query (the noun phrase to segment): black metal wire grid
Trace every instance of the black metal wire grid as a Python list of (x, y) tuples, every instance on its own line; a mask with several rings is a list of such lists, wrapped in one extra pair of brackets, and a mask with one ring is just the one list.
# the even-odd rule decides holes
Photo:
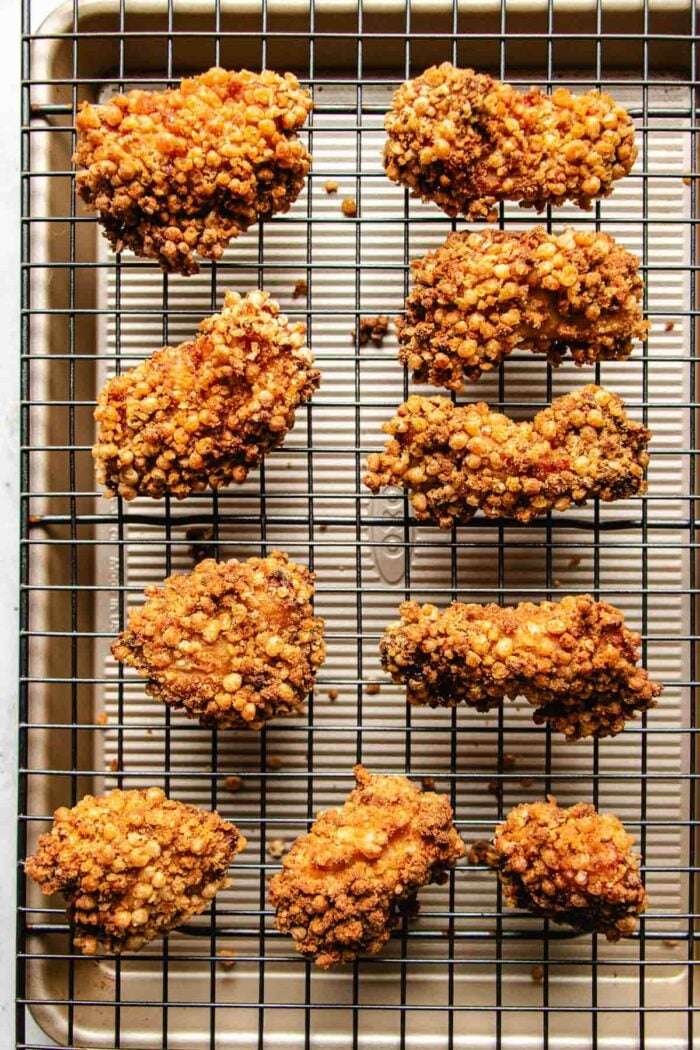
[[(54, 1045), (26, 1023), (29, 1015), (58, 1018), (59, 1041), (67, 1046), (276, 1045), (277, 1019), (308, 1048), (340, 1031), (343, 1045), (372, 1046), (374, 1019), (391, 1046), (462, 1045), (477, 1028), (485, 1046), (518, 1046), (521, 1030), (535, 1047), (579, 1045), (691, 1046), (694, 1033), (695, 897), (695, 713), (680, 727), (645, 719), (625, 731), (639, 745), (637, 769), (609, 768), (604, 742), (591, 748), (586, 779), (596, 804), (612, 784), (638, 793), (637, 815), (628, 824), (644, 849), (663, 821), (655, 815), (670, 781), (686, 794), (684, 862), (665, 871), (684, 877), (685, 902), (668, 915), (652, 907), (636, 938), (612, 956), (593, 938), (583, 939), (578, 956), (556, 954), (568, 934), (526, 921), (517, 928), (496, 903), (469, 912), (459, 905), (459, 883), (477, 874), (464, 864), (424, 914), (429, 929), (405, 922), (384, 954), (344, 971), (345, 998), (328, 1000), (309, 965), (276, 941), (264, 903), (270, 839), (281, 825), (307, 828), (327, 787), (349, 788), (349, 768), (318, 759), (330, 739), (352, 737), (357, 762), (382, 738), (403, 741), (403, 766), (411, 773), (435, 773), (454, 801), (458, 825), (468, 841), (489, 832), (460, 802), (460, 791), (492, 784), (496, 820), (504, 815), (506, 788), (521, 792), (526, 771), (537, 795), (571, 786), (581, 774), (553, 761), (558, 742), (541, 729), (528, 731), (542, 742), (541, 765), (530, 770), (508, 768), (508, 714), (478, 726), (453, 710), (438, 726), (447, 754), (439, 768), (426, 765), (420, 738), (431, 731), (415, 713), (384, 725), (371, 719), (367, 694), (377, 627), (367, 619), (368, 582), (364, 557), (371, 548), (397, 545), (368, 531), (384, 522), (360, 486), (368, 411), (385, 418), (397, 402), (365, 397), (364, 371), (372, 362), (357, 340), (341, 357), (355, 369), (351, 389), (333, 397), (321, 391), (297, 423), (307, 483), (289, 509), (263, 467), (256, 492), (210, 496), (206, 507), (165, 504), (155, 511), (97, 502), (89, 462), (91, 400), (84, 394), (99, 354), (96, 324), (112, 323), (117, 369), (130, 361), (121, 336), (129, 317), (159, 317), (163, 343), (182, 310), (170, 278), (162, 277), (160, 302), (121, 306), (133, 258), (100, 259), (84, 249), (95, 222), (78, 209), (68, 162), (79, 99), (108, 85), (120, 90), (133, 79), (159, 87), (192, 70), (191, 49), (207, 50), (202, 66), (223, 61), (236, 40), (248, 49), (247, 65), (292, 66), (316, 95), (308, 136), (313, 151), (331, 126), (354, 137), (356, 162), (336, 174), (353, 185), (359, 216), (354, 220), (354, 319), (363, 309), (363, 239), (370, 235), (362, 204), (373, 180), (361, 163), (363, 141), (383, 110), (372, 90), (416, 74), (430, 60), (459, 60), (482, 44), (490, 70), (513, 83), (552, 85), (573, 63), (558, 64), (566, 46), (580, 49), (577, 78), (592, 86), (638, 88), (642, 104), (632, 109), (641, 135), (642, 270), (688, 280), (688, 298), (675, 320), (684, 325), (688, 387), (672, 404), (688, 416), (682, 518), (668, 517), (668, 503), (650, 492), (631, 519), (596, 508), (593, 518), (549, 519), (544, 529), (476, 524), (471, 530), (453, 530), (447, 545), (428, 529), (416, 534), (405, 503), (402, 523), (403, 581), (391, 590), (396, 600), (424, 595), (412, 558), (419, 548), (449, 553), (449, 582), (432, 590), (443, 602), (466, 596), (461, 555), (494, 560), (494, 580), (473, 597), (503, 601), (529, 596), (557, 598), (557, 560), (571, 551), (591, 552), (591, 592), (634, 602), (645, 646), (675, 642), (687, 650), (687, 675), (673, 683), (690, 694), (696, 684), (695, 471), (697, 80), (696, 10), (693, 4), (665, 30), (647, 1), (612, 35), (606, 28), (616, 6), (598, 1), (583, 26), (552, 0), (538, 8), (539, 23), (524, 27), (504, 0), (477, 32), (458, 5), (439, 5), (444, 22), (429, 26), (409, 1), (390, 26), (376, 20), (376, 6), (359, 2), (349, 22), (329, 23), (320, 0), (289, 30), (266, 1), (242, 24), (233, 5), (212, 3), (205, 25), (188, 21), (188, 6), (170, 0), (142, 27), (138, 4), (114, 3), (106, 25), (86, 23), (87, 5), (74, 0), (67, 29), (41, 33), (32, 24), (31, 0), (23, 0), (20, 776), (19, 858), (48, 822), (48, 800), (71, 804), (104, 778), (95, 741), (110, 732), (115, 736), (115, 783), (127, 787), (150, 773), (174, 793), (186, 780), (214, 807), (224, 805), (222, 741), (212, 734), (209, 761), (182, 772), (174, 753), (193, 728), (165, 713), (157, 765), (129, 767), (130, 738), (148, 726), (129, 716), (129, 690), (120, 668), (116, 719), (107, 728), (95, 718), (94, 694), (104, 685), (91, 653), (113, 631), (94, 616), (99, 597), (114, 598), (120, 630), (130, 590), (129, 547), (151, 543), (163, 551), (163, 576), (189, 542), (184, 526), (210, 525), (210, 546), (228, 556), (250, 544), (249, 529), (264, 553), (292, 526), (307, 531), (289, 550), (312, 566), (336, 550), (352, 551), (353, 581), (330, 587), (319, 574), (318, 593), (346, 604), (348, 626), (330, 631), (328, 643), (355, 647), (353, 673), (338, 680), (322, 672), (305, 720), (274, 731), (301, 741), (302, 761), (291, 770), (270, 765), (269, 730), (261, 735), (256, 767), (242, 776), (259, 795), (256, 814), (238, 823), (259, 842), (259, 862), (243, 857), (238, 868), (257, 882), (257, 907), (218, 906), (174, 954), (167, 940), (139, 954), (161, 994), (134, 1026), (128, 957), (116, 961), (106, 990), (86, 980), (86, 965), (71, 950), (63, 911), (29, 900), (19, 864), (17, 1046), (27, 1050)], [(648, 138), (661, 127), (690, 141), (688, 214), (677, 221), (690, 231), (688, 258), (670, 269), (652, 248), (661, 221), (647, 210), (647, 181), (667, 176), (649, 167)], [(668, 587), (668, 599), (688, 599), (687, 630), (670, 640), (651, 623), (646, 553), (666, 544), (687, 554), (687, 577)], [(323, 323), (348, 311), (315, 307), (314, 286), (342, 263), (315, 257), (314, 234), (326, 222), (309, 193), (305, 207), (307, 302), (297, 304), (322, 368), (338, 356), (323, 350)], [(353, 422), (347, 485), (332, 511), (314, 476), (323, 455), (338, 452), (316, 440), (320, 415), (351, 410)], [(255, 260), (205, 267), (213, 310), (223, 287), (251, 274), (262, 287), (289, 264), (269, 249), (272, 225), (246, 236), (258, 242)], [(437, 218), (403, 200), (403, 213), (371, 220), (401, 230), (402, 256), (376, 268), (400, 272), (407, 291), (414, 229)], [(237, 960), (255, 975), (247, 994), (230, 997), (219, 981), (221, 941), (245, 945)], [(509, 409), (536, 408), (555, 393), (550, 371), (540, 400), (521, 396), (508, 383), (506, 364), (489, 399)], [(631, 407), (646, 419), (662, 407), (649, 380), (654, 341), (634, 358), (641, 367), (640, 395)], [(464, 736), (491, 741), (496, 766), (474, 772), (460, 758)], [(684, 738), (686, 763), (672, 774), (652, 759), (663, 736)], [(612, 580), (604, 554), (639, 552), (639, 574), (632, 583)], [(320, 708), (329, 686), (351, 694), (351, 721), (327, 721)], [(520, 586), (511, 573), (512, 558), (543, 558), (540, 582)], [(82, 293), (86, 268), (93, 277), (109, 269), (114, 294), (105, 303)], [(206, 996), (190, 997), (177, 982), (190, 963), (208, 974)], [(671, 968), (684, 996), (662, 1004), (649, 990)], [(295, 782), (303, 784), (304, 812), (290, 820), (279, 799)], [(35, 71), (37, 50), (51, 39), (62, 51), (49, 76)], [(229, 1012), (233, 1001), (238, 1019), (254, 1016), (254, 1040), (234, 1043)], [(580, 971), (589, 992), (585, 1004), (561, 991), (559, 979)], [(575, 221), (635, 225), (636, 217), (599, 208)], [(522, 74), (510, 56), (519, 45), (538, 55), (539, 75)], [(195, 1043), (184, 1042), (183, 1008), (207, 1016)], [(98, 578), (94, 565), (99, 547), (108, 547), (115, 567), (111, 582)], [(272, 995), (272, 973), (281, 967), (298, 982), (287, 996)], [(417, 998), (414, 978), (427, 979), (422, 966), (441, 972), (442, 984)], [(464, 974), (475, 975), (491, 989), (482, 1002), (463, 992)], [(108, 65), (96, 70), (87, 57), (109, 30)], [(537, 986), (537, 1001), (509, 994), (523, 975)], [(655, 70), (655, 56), (670, 46), (679, 58), (672, 71)], [(103, 1044), (84, 1025), (90, 1009), (101, 1017)], [(46, 255), (36, 245), (49, 228), (60, 246)], [(368, 995), (367, 984), (383, 974), (392, 978), (377, 997)], [(653, 90), (661, 84), (675, 88), (674, 102), (659, 103)], [(605, 55), (627, 48), (624, 75)], [(335, 49), (352, 51), (351, 65), (337, 69)], [(160, 56), (158, 68), (139, 64), (148, 50)], [(283, 61), (301, 46), (304, 66)], [(525, 213), (507, 218), (509, 225), (535, 222)], [(611, 971), (626, 991), (609, 995)], [(339, 85), (355, 102), (333, 101)], [(53, 152), (41, 138), (61, 141)], [(645, 865), (648, 880), (660, 869)]]

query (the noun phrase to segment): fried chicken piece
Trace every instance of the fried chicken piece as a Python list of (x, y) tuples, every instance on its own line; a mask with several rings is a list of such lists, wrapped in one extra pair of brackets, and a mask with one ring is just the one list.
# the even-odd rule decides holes
[(609, 603), (581, 595), (564, 597), (561, 602), (521, 603), (514, 607), (454, 603), (441, 612), (436, 606), (409, 601), (400, 606), (401, 621), (389, 624), (380, 643), (381, 662), (397, 684), (405, 684), (409, 703), (448, 707), (463, 703), (483, 711), (522, 694), (535, 709), (532, 717), (536, 724), (547, 723), (569, 738), (615, 736), (636, 713), (653, 707), (662, 687), (649, 679), (646, 669), (636, 666), (639, 656), (640, 636), (625, 626), (623, 614)]
[(194, 256), (219, 260), (230, 240), (258, 221), (288, 210), (303, 188), (312, 159), (297, 134), (312, 107), (311, 96), (290, 73), (235, 71), (213, 68), (197, 77), (182, 80), (179, 88), (155, 92), (138, 89), (112, 97), (105, 105), (82, 104), (76, 118), (78, 142), (73, 161), (78, 169), (76, 188), (90, 210), (95, 211), (114, 252), (130, 248), (138, 256), (155, 259), (164, 271), (191, 274), (199, 271)]
[(534, 87), (523, 94), (511, 86), (469, 69), (459, 69), (446, 62), (401, 85), (384, 120), (389, 137), (383, 153), (387, 177), (409, 188), (412, 196), (434, 202), (452, 218), (462, 214), (471, 219), (496, 219), (496, 202), (510, 200), (542, 212), (546, 205), (560, 205), (569, 200), (587, 210), (593, 201), (611, 194), (613, 182), (629, 173), (639, 152), (634, 142), (634, 126), (626, 110), (606, 94), (595, 89), (576, 96), (561, 85), (549, 95)]
[(218, 563), (211, 558), (199, 563), (191, 573), (171, 575), (161, 586), (147, 586), (145, 605), (131, 610), (128, 625), (111, 648), (115, 657), (148, 678), (147, 693), (208, 726), (260, 729), (272, 717), (298, 714), (325, 656), (323, 619), (313, 616), (314, 575), (305, 567), (291, 562), (287, 554), (274, 550), (268, 557)]
[(71, 809), (62, 807), (55, 811), (52, 829), (40, 837), (35, 854), (25, 861), (25, 870), (46, 895), (61, 892), (68, 903), (68, 915), (75, 928), (74, 944), (86, 955), (95, 954), (102, 945), (107, 952), (135, 951), (207, 909), (218, 890), (231, 884), (226, 872), (234, 856), (246, 847), (247, 842), (235, 826), (213, 813), (167, 798), (160, 787), (122, 791), (118, 789), (98, 797), (87, 795)]
[(291, 933), (299, 952), (323, 968), (354, 960), (360, 953), (377, 954), (386, 943), (401, 914), (413, 914), (417, 910), (416, 893), (426, 883), (445, 881), (447, 870), (467, 851), (454, 826), (452, 809), (447, 797), (430, 792), (422, 794), (406, 777), (394, 775), (372, 775), (359, 764), (353, 770), (358, 783), (342, 807), (321, 813), (309, 833), (298, 838), (283, 861), (282, 871), (270, 882), (270, 901), (277, 913), (276, 925), (282, 933)]
[(652, 435), (645, 426), (626, 417), (623, 400), (603, 388), (591, 385), (559, 398), (529, 421), (515, 422), (482, 402), (456, 406), (448, 398), (411, 396), (383, 428), (391, 437), (383, 452), (369, 455), (364, 483), (374, 493), (386, 486), (399, 485), (411, 493), (411, 504), (418, 520), (433, 520), (442, 528), (468, 523), (480, 508), (490, 518), (511, 518), (526, 523), (551, 511), (564, 511), (572, 504), (581, 505), (594, 496), (610, 502), (645, 493), (647, 486), (643, 475), (649, 460), (646, 447)]
[(106, 496), (118, 495), (129, 501), (142, 494), (157, 499), (169, 494), (180, 500), (189, 494), (244, 481), (249, 471), (259, 465), (267, 452), (281, 444), (294, 424), (296, 408), (308, 401), (320, 382), (320, 373), (312, 367), (313, 355), (304, 342), (305, 325), (289, 323), (269, 294), (255, 290), (244, 297), (227, 290), (222, 312), (202, 320), (194, 340), (158, 350), (147, 361), (109, 380), (99, 394), (95, 415), (99, 430), (93, 452), (98, 482), (107, 486)]
[(549, 362), (557, 367), (569, 350), (576, 365), (589, 365), (604, 360), (624, 360), (630, 356), (635, 338), (645, 340), (648, 327), (641, 310), (642, 284), (636, 258), (605, 233), (568, 229), (556, 236), (539, 227), (519, 233), (489, 229), (477, 232), (462, 231), (451, 234), (443, 245), (412, 264), (415, 284), (406, 301), (406, 314), (396, 322), (401, 360), (412, 371), (414, 380), (458, 391), (463, 389), (465, 379), (477, 380), (482, 373), (493, 369), (516, 348), (546, 354)]
[(506, 904), (581, 930), (602, 932), (610, 942), (631, 936), (636, 928), (638, 916), (646, 910), (648, 900), (639, 871), (639, 856), (632, 852), (633, 838), (625, 830), (618, 817), (612, 814), (599, 814), (592, 804), (578, 803), (568, 809), (560, 808), (550, 795), (547, 800), (517, 805), (498, 826), (487, 856), (488, 863), (498, 871)]

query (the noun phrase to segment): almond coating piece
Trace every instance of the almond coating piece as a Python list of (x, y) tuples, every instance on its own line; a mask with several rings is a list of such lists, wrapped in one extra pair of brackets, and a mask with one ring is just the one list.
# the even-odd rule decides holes
[(418, 520), (433, 520), (442, 528), (468, 523), (480, 509), (490, 518), (511, 518), (526, 523), (553, 510), (562, 511), (596, 497), (609, 502), (643, 494), (648, 488), (643, 476), (649, 460), (646, 447), (652, 435), (645, 426), (628, 418), (621, 399), (603, 388), (591, 385), (559, 398), (529, 421), (515, 422), (482, 402), (456, 406), (448, 398), (412, 395), (382, 429), (391, 436), (383, 452), (368, 455), (364, 484), (375, 493), (385, 486), (398, 485), (409, 491), (411, 504)]
[(114, 791), (100, 797), (86, 796), (71, 809), (62, 807), (55, 811), (52, 829), (40, 837), (35, 854), (25, 861), (25, 871), (48, 894), (61, 892), (68, 903), (68, 915), (75, 928), (74, 944), (85, 954), (92, 955), (102, 946), (107, 952), (135, 951), (207, 909), (220, 888), (230, 885), (226, 870), (236, 854), (246, 848), (246, 841), (235, 826), (214, 813), (167, 798), (161, 788), (155, 788)]
[(194, 255), (219, 260), (230, 240), (259, 220), (289, 209), (300, 193), (312, 159), (297, 135), (313, 105), (309, 94), (290, 73), (235, 71), (213, 68), (197, 77), (183, 80), (178, 88), (155, 92), (138, 89), (112, 97), (105, 105), (82, 104), (77, 117), (78, 145), (72, 161), (78, 167), (77, 186), (81, 198), (97, 215), (114, 252), (130, 248), (136, 255), (157, 260), (163, 271), (190, 274), (199, 271)]
[(488, 863), (498, 871), (506, 904), (582, 930), (602, 932), (610, 942), (631, 936), (636, 928), (638, 916), (646, 910), (648, 899), (639, 871), (639, 857), (632, 852), (633, 840), (615, 814), (598, 814), (592, 804), (579, 803), (568, 809), (560, 808), (552, 796), (545, 801), (517, 805), (497, 828), (487, 856)]
[(593, 201), (610, 194), (614, 181), (629, 173), (639, 152), (634, 142), (634, 126), (626, 110), (606, 94), (595, 89), (576, 96), (564, 87), (557, 87), (550, 96), (535, 87), (524, 93), (471, 69), (459, 69), (446, 62), (401, 85), (384, 120), (388, 138), (383, 155), (387, 177), (409, 188), (412, 196), (435, 203), (452, 218), (462, 214), (471, 219), (496, 219), (496, 202), (509, 200), (542, 211), (547, 204), (560, 205), (569, 200), (587, 210)]
[(622, 613), (610, 604), (582, 595), (564, 597), (561, 602), (521, 603), (514, 607), (456, 603), (441, 612), (434, 606), (408, 601), (400, 606), (401, 621), (389, 624), (380, 643), (381, 661), (396, 683), (406, 685), (409, 703), (449, 707), (463, 703), (483, 711), (522, 694), (535, 709), (532, 719), (538, 724), (547, 723), (570, 739), (612, 736), (620, 732), (635, 713), (653, 707), (662, 687), (649, 679), (646, 669), (638, 667), (640, 636), (626, 627)]
[(454, 826), (452, 809), (447, 797), (430, 792), (421, 793), (405, 776), (372, 774), (358, 764), (353, 771), (358, 783), (342, 807), (321, 813), (308, 834), (299, 837), (283, 861), (282, 871), (271, 880), (269, 898), (277, 913), (277, 929), (294, 937), (298, 951), (322, 968), (354, 960), (360, 953), (377, 954), (386, 942), (401, 913), (416, 913), (416, 892), (429, 882), (443, 882), (450, 867), (465, 854), (465, 847)]
[(222, 311), (202, 321), (194, 340), (156, 351), (146, 362), (109, 380), (99, 394), (95, 415), (99, 430), (93, 452), (98, 482), (107, 486), (106, 496), (118, 495), (129, 501), (142, 494), (156, 499), (169, 494), (180, 500), (189, 494), (244, 481), (249, 471), (259, 465), (268, 451), (282, 444), (295, 421), (296, 408), (309, 400), (320, 382), (320, 373), (312, 368), (313, 355), (304, 342), (305, 325), (290, 324), (267, 293), (255, 290), (244, 297), (227, 290)]
[(642, 281), (638, 272), (638, 260), (606, 234), (569, 228), (557, 236), (539, 227), (520, 233), (493, 230), (453, 232), (443, 245), (412, 264), (415, 284), (406, 301), (406, 314), (396, 322), (401, 360), (412, 371), (414, 380), (459, 391), (467, 380), (477, 380), (483, 372), (491, 370), (516, 348), (546, 354), (550, 363), (557, 366), (569, 350), (576, 365), (589, 365), (604, 360), (623, 360), (630, 356), (635, 338), (645, 340), (648, 326), (641, 313)]
[(171, 575), (161, 586), (146, 587), (146, 603), (130, 612), (128, 626), (111, 648), (116, 658), (148, 678), (147, 693), (209, 726), (260, 729), (270, 718), (297, 714), (314, 683), (316, 670), (325, 661), (324, 620), (312, 615), (313, 573), (290, 561), (287, 554), (275, 550), (268, 557), (218, 563), (213, 558), (200, 562), (191, 573)]

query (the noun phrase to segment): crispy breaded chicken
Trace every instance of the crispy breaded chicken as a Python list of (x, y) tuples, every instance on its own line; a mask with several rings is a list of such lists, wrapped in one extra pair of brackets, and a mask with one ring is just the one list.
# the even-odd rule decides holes
[(234, 856), (246, 847), (246, 841), (235, 826), (214, 813), (167, 798), (160, 787), (124, 791), (116, 789), (101, 797), (86, 796), (71, 809), (62, 807), (55, 811), (52, 829), (40, 837), (36, 851), (25, 863), (25, 871), (47, 894), (62, 893), (68, 903), (68, 915), (75, 929), (74, 943), (84, 954), (93, 955), (102, 947), (109, 952), (136, 951), (209, 907), (218, 890), (230, 884), (226, 871)]
[(106, 496), (118, 495), (129, 501), (140, 495), (161, 499), (167, 493), (180, 500), (191, 493), (244, 481), (249, 471), (259, 465), (267, 452), (281, 444), (294, 423), (296, 409), (309, 400), (320, 382), (320, 373), (312, 367), (313, 355), (304, 342), (305, 325), (288, 323), (278, 304), (263, 291), (253, 291), (244, 297), (228, 290), (222, 311), (202, 321), (194, 340), (159, 350), (138, 366), (110, 379), (99, 394), (95, 414), (99, 429), (93, 453), (98, 481), (107, 486)]
[(509, 200), (542, 211), (547, 204), (560, 205), (569, 200), (587, 210), (593, 201), (609, 194), (615, 181), (629, 173), (639, 152), (634, 142), (634, 126), (626, 110), (606, 94), (594, 89), (577, 96), (561, 85), (549, 95), (534, 87), (524, 93), (483, 73), (457, 68), (446, 62), (401, 85), (384, 120), (388, 138), (383, 154), (387, 177), (409, 188), (412, 196), (434, 202), (452, 217), (462, 214), (471, 219), (496, 219), (496, 202)]
[(294, 937), (298, 951), (322, 968), (354, 960), (360, 953), (377, 954), (386, 942), (401, 913), (410, 914), (417, 911), (416, 892), (427, 883), (444, 881), (447, 871), (465, 852), (465, 847), (454, 826), (452, 809), (447, 797), (430, 792), (421, 793), (405, 776), (373, 775), (359, 765), (353, 770), (358, 783), (342, 807), (321, 813), (308, 834), (299, 837), (283, 861), (282, 871), (271, 880), (269, 899), (276, 912), (277, 929)]
[(604, 360), (624, 360), (630, 355), (635, 339), (645, 340), (648, 327), (641, 310), (642, 284), (636, 258), (606, 234), (569, 228), (557, 236), (539, 227), (519, 233), (489, 229), (477, 232), (453, 232), (440, 247), (412, 263), (415, 285), (406, 300), (406, 315), (396, 321), (401, 360), (412, 371), (414, 380), (457, 391), (496, 366), (515, 349), (546, 354), (550, 363), (558, 366), (568, 350), (577, 365), (589, 365)]
[(138, 89), (112, 97), (105, 105), (82, 104), (76, 119), (78, 142), (73, 161), (78, 169), (78, 192), (90, 209), (95, 212), (114, 251), (130, 248), (136, 255), (157, 260), (164, 271), (192, 274), (199, 270), (194, 255), (219, 260), (230, 240), (259, 220), (289, 209), (302, 190), (312, 159), (297, 134), (312, 107), (311, 96), (290, 73), (235, 71), (213, 68), (197, 77), (183, 80), (178, 88), (155, 92)]
[(602, 932), (610, 942), (632, 935), (637, 925), (637, 918), (647, 907), (648, 899), (639, 871), (639, 856), (633, 852), (633, 838), (628, 834), (617, 816), (598, 813), (592, 804), (580, 803), (562, 810), (550, 796), (547, 801), (517, 805), (497, 828), (487, 856), (488, 863), (498, 871), (506, 904), (581, 930)]
[(171, 575), (161, 586), (147, 587), (145, 604), (130, 611), (128, 626), (111, 648), (116, 658), (148, 678), (147, 693), (209, 726), (259, 729), (272, 717), (297, 714), (314, 682), (316, 669), (325, 661), (324, 620), (312, 615), (313, 573), (290, 561), (287, 554), (274, 550), (268, 557), (218, 563), (210, 558), (199, 563), (191, 573)]
[(442, 528), (468, 523), (480, 508), (488, 518), (512, 518), (526, 523), (553, 510), (562, 511), (596, 497), (609, 502), (643, 494), (647, 487), (644, 475), (649, 459), (646, 449), (652, 432), (627, 416), (621, 399), (603, 388), (591, 385), (559, 398), (529, 421), (515, 422), (482, 402), (455, 406), (448, 398), (411, 396), (382, 429), (391, 436), (382, 452), (368, 455), (364, 484), (374, 493), (386, 486), (400, 485), (410, 493), (410, 501), (418, 521), (433, 520)]
[(535, 709), (532, 719), (538, 724), (547, 723), (569, 738), (615, 736), (635, 714), (653, 707), (662, 687), (649, 679), (646, 669), (638, 667), (640, 636), (625, 626), (623, 614), (612, 605), (585, 595), (563, 597), (562, 602), (521, 603), (514, 607), (455, 603), (441, 612), (436, 606), (408, 601), (400, 606), (401, 621), (389, 624), (380, 643), (381, 661), (396, 683), (405, 684), (409, 703), (449, 707), (464, 703), (484, 712), (507, 698), (514, 699), (522, 694)]

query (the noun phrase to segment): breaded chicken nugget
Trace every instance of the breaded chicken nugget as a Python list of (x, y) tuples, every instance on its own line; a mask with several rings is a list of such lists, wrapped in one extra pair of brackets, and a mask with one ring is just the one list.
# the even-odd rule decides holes
[(359, 765), (353, 770), (358, 783), (342, 807), (321, 813), (308, 834), (299, 837), (283, 861), (282, 871), (271, 880), (269, 899), (277, 914), (277, 928), (293, 937), (299, 952), (323, 968), (356, 959), (360, 953), (377, 954), (386, 942), (400, 914), (416, 913), (416, 892), (429, 882), (443, 882), (447, 871), (465, 852), (465, 847), (454, 826), (452, 809), (447, 797), (430, 792), (421, 793), (405, 776), (373, 775)]
[(222, 312), (204, 319), (194, 340), (156, 351), (146, 362), (109, 380), (99, 394), (95, 414), (99, 432), (93, 451), (98, 482), (107, 486), (106, 496), (118, 495), (129, 501), (140, 495), (161, 498), (167, 493), (181, 500), (191, 493), (244, 481), (249, 471), (259, 465), (268, 451), (281, 445), (295, 421), (295, 410), (310, 399), (320, 380), (320, 373), (312, 368), (313, 354), (305, 345), (303, 324), (290, 324), (279, 311), (279, 305), (264, 292), (255, 290), (244, 297), (228, 290)]
[(487, 855), (488, 863), (498, 871), (506, 904), (581, 930), (602, 932), (610, 942), (631, 936), (636, 928), (638, 916), (646, 910), (648, 899), (639, 871), (639, 856), (632, 852), (633, 838), (625, 830), (618, 817), (612, 814), (599, 814), (592, 804), (580, 803), (562, 810), (551, 796), (547, 800), (517, 805), (498, 827)]
[(148, 586), (144, 605), (131, 610), (127, 627), (111, 648), (116, 658), (148, 678), (147, 693), (209, 726), (260, 729), (268, 719), (298, 713), (325, 657), (324, 620), (312, 615), (313, 575), (307, 568), (291, 562), (287, 554), (274, 550), (268, 557), (218, 563), (210, 558), (199, 563), (191, 573), (171, 575), (161, 586)]
[(226, 870), (236, 854), (246, 848), (246, 841), (235, 826), (214, 813), (167, 798), (159, 786), (146, 789), (114, 790), (101, 797), (86, 796), (71, 809), (63, 807), (56, 810), (51, 830), (40, 837), (35, 854), (25, 861), (25, 871), (46, 894), (62, 893), (68, 903), (68, 915), (75, 929), (74, 944), (85, 954), (95, 954), (101, 945), (107, 952), (135, 951), (207, 909), (220, 888), (230, 885)]
[(560, 205), (569, 200), (588, 210), (592, 201), (609, 195), (614, 181), (629, 173), (639, 152), (634, 142), (634, 126), (626, 110), (606, 94), (595, 89), (576, 96), (562, 85), (548, 95), (534, 87), (525, 93), (470, 69), (459, 69), (446, 62), (401, 85), (384, 120), (389, 137), (384, 150), (384, 165), (389, 178), (408, 187), (412, 196), (431, 201), (452, 217), (462, 214), (471, 219), (496, 217), (496, 202), (509, 200), (542, 211), (547, 204)]
[(535, 708), (532, 719), (538, 724), (547, 723), (569, 738), (615, 736), (636, 713), (653, 707), (662, 687), (649, 679), (646, 669), (636, 666), (639, 656), (640, 636), (625, 626), (623, 614), (612, 605), (585, 595), (563, 597), (562, 602), (521, 603), (514, 607), (455, 603), (441, 612), (436, 606), (409, 601), (400, 606), (401, 621), (389, 624), (380, 643), (382, 663), (395, 682), (406, 685), (409, 703), (449, 707), (464, 703), (484, 712), (507, 698), (525, 697)]
[(416, 381), (459, 391), (469, 381), (496, 367), (508, 354), (517, 349), (546, 354), (550, 363), (558, 366), (568, 350), (577, 365), (589, 365), (604, 360), (624, 360), (630, 355), (635, 339), (645, 340), (648, 327), (641, 310), (642, 284), (636, 258), (606, 234), (569, 228), (557, 236), (539, 227), (519, 233), (494, 230), (454, 232), (441, 247), (412, 263), (415, 285), (406, 300), (406, 314), (396, 322), (401, 360), (411, 370)]
[(646, 447), (652, 435), (645, 426), (628, 418), (621, 398), (600, 387), (591, 385), (557, 399), (529, 421), (515, 422), (482, 403), (455, 405), (448, 398), (411, 396), (382, 429), (391, 436), (383, 452), (368, 455), (364, 484), (375, 493), (383, 487), (397, 485), (409, 491), (411, 504), (418, 520), (433, 520), (442, 528), (468, 523), (480, 509), (490, 518), (512, 518), (526, 523), (553, 510), (564, 511), (572, 504), (581, 505), (594, 496), (609, 502), (646, 493), (644, 475), (649, 459)]
[(219, 260), (230, 240), (259, 220), (289, 209), (302, 190), (312, 159), (297, 135), (313, 105), (309, 94), (290, 73), (235, 71), (213, 68), (197, 77), (183, 80), (179, 88), (155, 92), (138, 89), (112, 97), (105, 105), (82, 104), (76, 119), (78, 142), (73, 161), (78, 169), (77, 189), (84, 202), (95, 212), (114, 251), (133, 250), (136, 255), (157, 260), (163, 270), (191, 275), (199, 270), (194, 255)]

